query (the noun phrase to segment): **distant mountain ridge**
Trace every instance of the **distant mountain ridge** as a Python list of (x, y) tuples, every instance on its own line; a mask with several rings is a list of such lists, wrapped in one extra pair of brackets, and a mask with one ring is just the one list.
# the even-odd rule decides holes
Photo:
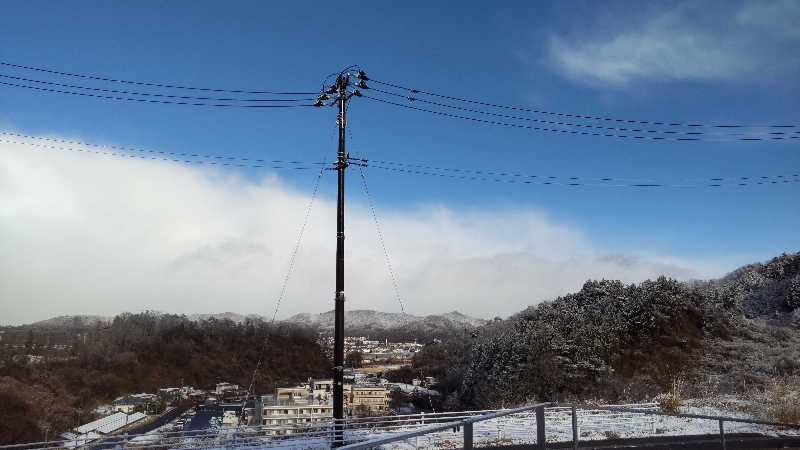
[(191, 314), (186, 316), (189, 320), (196, 321), (213, 319), (220, 320), (230, 320), (236, 323), (242, 323), (249, 319), (255, 319), (266, 320), (266, 317), (256, 314), (245, 314), (247, 315), (231, 312), (222, 312), (224, 313), (204, 314)]
[[(401, 327), (420, 321), (446, 321), (471, 327), (475, 327), (487, 324), (488, 320), (471, 317), (456, 311), (440, 314), (421, 316), (399, 313), (389, 313), (372, 310), (345, 310), (345, 328), (354, 328), (367, 327), (389, 329)], [(316, 314), (303, 313), (292, 316), (284, 320), (284, 322), (303, 324), (326, 329), (334, 329), (334, 310)]]
[[(372, 310), (351, 310), (345, 312), (345, 324), (346, 334), (352, 336), (365, 336), (380, 339), (388, 339), (394, 341), (405, 341), (416, 340), (426, 342), (465, 331), (469, 331), (489, 323), (488, 320), (471, 317), (456, 311), (440, 314), (421, 316), (399, 313), (388, 313)], [(332, 333), (334, 329), (334, 310), (318, 314), (301, 313), (288, 318), (283, 322), (304, 325), (315, 328), (324, 333), (328, 332)]]
[[(348, 335), (364, 335), (382, 339), (384, 338), (410, 340), (429, 340), (451, 334), (455, 331), (469, 330), (488, 324), (488, 320), (472, 317), (456, 311), (446, 313), (423, 316), (399, 313), (389, 313), (373, 310), (345, 310), (345, 326)], [(45, 327), (86, 327), (98, 324), (107, 324), (113, 321), (113, 317), (90, 315), (66, 315), (52, 318), (30, 324), (30, 326)], [(323, 332), (334, 331), (334, 310), (318, 314), (302, 313), (292, 316), (280, 322), (307, 326)], [(230, 312), (209, 314), (190, 314), (185, 316), (191, 321), (213, 320), (229, 320), (238, 324), (243, 323), (248, 320), (268, 320), (265, 316), (254, 314), (242, 314)], [(164, 314), (153, 310), (153, 314), (159, 315)]]
[(113, 319), (113, 317), (94, 315), (65, 315), (51, 318), (29, 324), (29, 326), (42, 327), (62, 328), (73, 327), (80, 328), (87, 327), (99, 324), (105, 324), (110, 323)]

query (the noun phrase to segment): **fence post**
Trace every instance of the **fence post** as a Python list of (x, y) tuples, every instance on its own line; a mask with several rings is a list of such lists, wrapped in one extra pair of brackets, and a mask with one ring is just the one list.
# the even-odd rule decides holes
[(544, 410), (544, 406), (540, 406), (536, 408), (536, 415), (537, 437), (537, 449), (542, 450), (546, 449), (545, 425)]
[(722, 447), (723, 450), (727, 450), (726, 441), (724, 431), (724, 422), (721, 418), (719, 421), (719, 426), (720, 436)]
[(578, 423), (577, 420), (577, 409), (575, 405), (572, 405), (571, 409), (572, 417), (572, 426), (573, 442), (573, 446), (574, 450), (577, 450), (579, 445)]
[(464, 450), (473, 450), (473, 423), (468, 422), (464, 424)]

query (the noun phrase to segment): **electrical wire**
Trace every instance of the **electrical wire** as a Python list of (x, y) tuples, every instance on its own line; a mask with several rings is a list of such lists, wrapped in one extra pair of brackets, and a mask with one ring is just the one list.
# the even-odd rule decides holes
[(248, 389), (243, 401), (240, 424), (244, 422), (245, 408), (247, 399), (254, 393), (253, 391), (257, 375), (263, 364), (264, 355), (269, 345), (269, 338), (277, 316), (282, 300), (284, 299), (289, 280), (295, 268), (297, 257), (308, 222), (312, 211), (313, 205), (319, 189), (320, 181), (324, 172), (324, 168), (321, 168), (315, 180), (313, 191), (309, 202), (299, 231), (297, 240), (290, 255), (288, 268), (282, 283), (281, 289), (278, 298), (277, 298), (268, 330), (260, 352), (258, 361), (252, 375)]
[(401, 296), (396, 275), (392, 265), (388, 250), (386, 245), (384, 236), (378, 218), (374, 202), (369, 190), (364, 172), (362, 167), (359, 167), (360, 176), (362, 181), (362, 186), (368, 201), (368, 202), (376, 229), (379, 242), (383, 251), (385, 261), (393, 287), (396, 299), (399, 304), (402, 314), (406, 314), (405, 306)]
[[(0, 138), (0, 142), (23, 145), (45, 149), (87, 153), (131, 159), (156, 160), (181, 163), (214, 166), (224, 166), (250, 168), (286, 169), (295, 170), (308, 170), (315, 169), (309, 165), (317, 165), (325, 163), (305, 163), (298, 161), (279, 161), (287, 165), (248, 164), (226, 161), (206, 161), (176, 158), (174, 153), (170, 152), (172, 156), (168, 157), (164, 155), (155, 156), (137, 155), (107, 151), (68, 147), (49, 144), (21, 141)], [(292, 164), (307, 164), (310, 166), (297, 166)]]
[(289, 98), (277, 99), (270, 99), (258, 98), (254, 99), (240, 98), (222, 98), (206, 97), (184, 96), (142, 92), (118, 90), (98, 88), (52, 82), (13, 76), (5, 74), (0, 74), (0, 77), (20, 81), (38, 83), (53, 86), (65, 87), (67, 88), (89, 90), (97, 92), (157, 97), (165, 98), (210, 101), (245, 102), (286, 102), (309, 101), (315, 101), (317, 98), (299, 98), (293, 99)]
[(399, 166), (411, 169), (423, 169), (433, 171), (452, 172), (479, 175), (483, 177), (488, 176), (496, 177), (533, 178), (552, 180), (563, 179), (570, 181), (581, 180), (601, 181), (605, 182), (610, 181), (622, 181), (651, 182), (655, 180), (636, 178), (602, 177), (592, 178), (588, 177), (539, 175), (518, 173), (493, 169), (480, 170), (434, 166), (424, 164), (408, 163), (392, 161), (369, 159), (366, 164), (374, 167), (375, 164), (393, 166)]
[[(494, 169), (475, 170), (382, 160), (368, 160), (357, 158), (349, 158), (362, 165), (402, 174), (429, 175), (443, 178), (516, 184), (529, 184), (582, 186), (633, 187), (692, 187), (732, 185), (740, 186), (791, 183), (800, 181), (800, 174), (700, 178), (680, 180), (680, 183), (666, 183), (647, 178), (594, 177), (562, 176), (527, 174)], [(327, 162), (307, 162), (291, 160), (275, 160), (253, 159), (233, 156), (193, 154), (139, 149), (121, 146), (106, 146), (53, 138), (41, 138), (12, 132), (0, 131), (0, 135), (97, 148), (96, 150), (0, 138), (0, 142), (30, 146), (45, 149), (60, 150), (128, 158), (138, 158), (146, 160), (159, 160), (199, 165), (304, 170), (309, 170), (316, 166), (326, 166)], [(131, 151), (147, 153), (142, 155), (123, 153), (121, 151)], [(196, 158), (214, 158), (211, 160), (201, 160)], [(109, 147), (121, 152), (108, 151)]]
[[(685, 188), (733, 186), (771, 185), (794, 183), (800, 183), (800, 174), (723, 177), (688, 179), (670, 183), (651, 179), (610, 177), (593, 178), (589, 177), (524, 174), (494, 169), (475, 170), (432, 166), (428, 165), (379, 160), (367, 160), (356, 158), (349, 158), (362, 166), (371, 167), (399, 174), (436, 176), (440, 178), (512, 184), (577, 186), (598, 187), (662, 187)], [(13, 136), (28, 139), (36, 139), (49, 142), (66, 143), (97, 148), (93, 150), (89, 148), (73, 147), (11, 139), (0, 138), (0, 142), (29, 146), (44, 149), (89, 153), (128, 159), (156, 160), (199, 165), (268, 169), (310, 170), (316, 165), (325, 168), (326, 162), (310, 162), (282, 160), (265, 160), (216, 155), (214, 160), (206, 160), (192, 159), (199, 157), (212, 158), (206, 155), (134, 149), (120, 146), (105, 146), (51, 138), (37, 138), (27, 135), (0, 131), (0, 135)], [(111, 151), (107, 148), (150, 153), (145, 155), (140, 155)]]
[(11, 83), (0, 81), (0, 85), (30, 89), (39, 91), (73, 95), (113, 100), (145, 103), (158, 104), (169, 104), (189, 106), (217, 107), (224, 108), (250, 108), (254, 109), (273, 108), (313, 107), (313, 104), (291, 105), (264, 105), (260, 104), (250, 105), (228, 104), (201, 103), (197, 102), (185, 102), (162, 100), (112, 96), (70, 91)]
[(37, 67), (15, 64), (3, 61), (0, 61), (0, 65), (21, 69), (41, 72), (64, 76), (68, 76), (101, 81), (112, 82), (145, 86), (188, 90), (214, 92), (249, 94), (299, 95), (315, 95), (319, 92), (287, 92), (259, 90), (225, 89), (186, 86), (171, 84), (146, 82), (117, 79), (102, 76), (81, 74), (59, 71)]
[[(724, 134), (716, 133), (714, 134), (701, 131), (688, 131), (658, 130), (635, 128), (614, 127), (568, 122), (547, 120), (496, 113), (441, 103), (404, 95), (398, 93), (375, 88), (370, 88), (370, 90), (388, 95), (406, 99), (411, 102), (421, 102), (435, 106), (496, 117), (540, 123), (559, 126), (607, 130), (618, 132), (643, 133), (649, 133), (673, 135), (694, 136), (700, 136), (699, 140), (711, 140), (704, 137), (708, 136), (742, 136), (741, 132), (737, 134), (728, 133)], [(792, 133), (780, 132), (769, 132), (768, 134), (774, 136), (790, 135)], [(800, 131), (795, 131), (794, 134), (800, 134)]]
[[(376, 164), (392, 166), (399, 166), (412, 169), (424, 169), (430, 171), (452, 172), (479, 175), (484, 178), (488, 176), (505, 178), (526, 178), (542, 180), (562, 180), (567, 183), (580, 181), (585, 182), (627, 182), (633, 184), (658, 183), (656, 179), (650, 178), (606, 177), (587, 177), (526, 174), (495, 169), (479, 170), (433, 166), (420, 164), (371, 159), (363, 162), (370, 164)], [(786, 178), (799, 177), (800, 173), (791, 175), (755, 176), (721, 177), (687, 178), (678, 180), (681, 183), (712, 183), (725, 182), (736, 183), (760, 180), (764, 181), (781, 181)]]
[(691, 127), (728, 128), (800, 128), (800, 125), (788, 124), (768, 124), (764, 125), (752, 124), (714, 124), (692, 123), (684, 123), (672, 121), (661, 121), (629, 119), (624, 119), (594, 115), (557, 112), (531, 108), (499, 104), (464, 98), (445, 95), (402, 86), (397, 84), (378, 80), (370, 78), (372, 82), (398, 89), (405, 90), (413, 94), (423, 94), (451, 100), (504, 109), (520, 111), (539, 114), (599, 121), (611, 121), (621, 123), (640, 124), (666, 126)]
[(800, 174), (786, 175), (727, 178), (713, 178), (705, 182), (687, 183), (669, 183), (653, 181), (649, 182), (645, 181), (630, 183), (619, 182), (616, 178), (600, 179), (608, 182), (585, 181), (577, 177), (571, 177), (565, 181), (560, 181), (553, 177), (543, 177), (539, 179), (523, 179), (452, 174), (443, 172), (435, 172), (428, 170), (420, 170), (401, 168), (369, 163), (367, 166), (401, 174), (416, 175), (422, 175), (461, 180), (492, 182), (509, 184), (544, 185), (572, 186), (626, 188), (694, 188), (717, 187), (739, 187), (759, 185), (772, 185), (796, 183), (800, 183)]
[[(527, 125), (483, 119), (427, 109), (406, 105), (380, 98), (370, 96), (362, 93), (361, 97), (371, 100), (416, 111), (425, 112), (437, 115), (493, 125), (539, 131), (544, 131), (565, 134), (618, 138), (637, 140), (680, 141), (702, 141), (701, 137), (675, 137), (645, 136), (633, 134), (626, 134), (604, 133), (564, 129), (559, 129)], [(792, 135), (790, 136), (777, 136), (765, 138), (757, 137), (749, 137), (734, 139), (736, 141), (756, 141), (775, 140), (800, 139), (800, 135)]]
[(192, 153), (187, 153), (169, 152), (114, 145), (103, 145), (71, 140), (33, 136), (7, 131), (0, 131), (0, 135), (10, 136), (22, 138), (74, 145), (86, 146), (95, 148), (106, 149), (111, 149), (129, 152), (136, 152), (155, 156), (168, 155), (180, 158), (203, 158), (231, 163), (235, 162), (247, 165), (253, 167), (264, 167), (264, 165), (269, 163), (276, 164), (299, 164), (324, 165), (327, 163), (317, 162), (306, 162), (290, 160), (271, 160), (239, 157), (235, 156)]

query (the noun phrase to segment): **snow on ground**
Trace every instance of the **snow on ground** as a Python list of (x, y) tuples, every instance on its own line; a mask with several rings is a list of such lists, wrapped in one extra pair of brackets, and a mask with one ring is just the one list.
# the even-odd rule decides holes
[[(579, 439), (584, 441), (614, 438), (634, 438), (658, 436), (697, 435), (707, 434), (716, 435), (720, 432), (718, 420), (682, 418), (677, 417), (631, 413), (619, 413), (599, 410), (593, 411), (579, 411)], [(534, 444), (536, 440), (536, 424), (535, 417), (531, 412), (482, 422), (474, 424), (474, 443), (478, 446), (492, 444), (508, 445), (513, 444)], [(463, 448), (463, 432), (448, 431), (384, 445), (380, 448), (401, 450), (415, 448)], [(552, 408), (547, 410), (545, 421), (547, 442), (572, 441), (571, 414), (569, 409)], [(757, 433), (769, 436), (800, 436), (800, 429), (780, 429), (765, 425), (730, 422), (724, 422), (725, 433)], [(759, 419), (746, 413), (729, 411), (709, 406), (694, 406), (692, 401), (687, 401), (688, 405), (681, 408), (681, 413), (751, 419)]]
[[(719, 425), (717, 420), (683, 418), (627, 412), (579, 409), (578, 416), (579, 436), (581, 440), (600, 440), (612, 438), (629, 438), (676, 435), (719, 434)], [(221, 448), (243, 447), (287, 450), (294, 449), (330, 449), (330, 435), (319, 429), (318, 434), (271, 436), (256, 435), (253, 429), (246, 438), (238, 429), (227, 429), (199, 440), (190, 437), (165, 433), (166, 425), (147, 434), (133, 439), (139, 446), (156, 439), (173, 448), (201, 447), (206, 448)], [(522, 413), (474, 423), (474, 441), (476, 445), (534, 444), (536, 439), (536, 427), (535, 412)], [(410, 421), (397, 423), (398, 417), (373, 418), (392, 422), (361, 424), (370, 428), (345, 430), (345, 438), (350, 442), (387, 437), (432, 426), (431, 419), (437, 419), (436, 415), (403, 416)], [(682, 413), (755, 419), (752, 415), (742, 412), (752, 408), (744, 401), (732, 398), (721, 402), (688, 401), (681, 409)], [(463, 430), (448, 430), (385, 445), (381, 448), (399, 450), (415, 448), (459, 448), (463, 446)], [(570, 408), (547, 408), (545, 413), (546, 433), (549, 442), (572, 441), (572, 420)], [(769, 426), (730, 422), (725, 422), (725, 433), (758, 433), (770, 436), (800, 435), (800, 429), (777, 429)], [(658, 410), (654, 404), (616, 405), (616, 406), (654, 411)], [(438, 417), (440, 421), (449, 419)]]
[[(579, 436), (581, 440), (600, 440), (612, 438), (629, 438), (676, 435), (719, 434), (718, 420), (684, 418), (636, 413), (595, 410), (579, 410), (578, 418)], [(476, 445), (498, 444), (502, 445), (519, 444), (534, 444), (536, 439), (536, 421), (534, 412), (529, 412), (480, 422), (474, 425), (474, 441)], [(435, 448), (459, 448), (463, 446), (463, 430), (455, 431), (443, 431), (381, 446), (386, 449)], [(568, 441), (572, 440), (571, 413), (568, 408), (547, 408), (546, 413), (546, 434), (549, 442)], [(725, 433), (757, 433), (769, 436), (800, 435), (800, 429), (777, 429), (770, 426), (731, 422), (725, 422)], [(743, 412), (733, 412), (710, 406), (696, 406), (690, 401), (680, 412), (685, 413), (751, 419), (758, 419)], [(391, 430), (359, 430), (347, 438), (376, 439), (419, 429), (427, 425), (406, 426)], [(648, 409), (656, 411), (655, 405), (629, 405), (638, 409)], [(291, 442), (284, 442), (284, 448), (302, 448), (305, 443), (297, 442), (298, 447), (292, 447)]]
[(401, 383), (388, 383), (391, 387), (400, 389), (403, 393), (410, 394), (417, 393), (423, 395), (427, 395), (438, 396), (441, 394), (437, 391), (420, 386), (416, 386), (411, 384)]

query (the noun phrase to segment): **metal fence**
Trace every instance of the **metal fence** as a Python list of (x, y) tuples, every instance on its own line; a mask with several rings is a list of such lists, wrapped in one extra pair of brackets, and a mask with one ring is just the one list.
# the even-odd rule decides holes
[(340, 447), (344, 450), (368, 449), (391, 443), (403, 441), (448, 430), (458, 432), (463, 428), (463, 449), (474, 449), (475, 426), (480, 423), (503, 417), (535, 411), (536, 436), (535, 443), (537, 449), (545, 449), (547, 441), (546, 436), (546, 408), (569, 408), (571, 417), (571, 424), (573, 448), (578, 450), (580, 441), (578, 422), (581, 410), (608, 411), (629, 414), (633, 413), (645, 416), (667, 416), (691, 419), (713, 420), (718, 422), (721, 448), (726, 449), (725, 422), (743, 423), (800, 429), (800, 424), (775, 422), (731, 417), (694, 414), (672, 413), (652, 409), (636, 408), (628, 408), (617, 406), (605, 406), (549, 403), (540, 403), (519, 408), (495, 412), (412, 431), (350, 444)]
[(765, 425), (800, 429), (800, 424), (789, 424), (739, 418), (694, 414), (674, 414), (661, 411), (653, 404), (621, 405), (584, 405), (539, 403), (513, 409), (453, 412), (354, 418), (321, 423), (297, 424), (290, 427), (273, 425), (236, 427), (190, 431), (155, 431), (151, 434), (104, 436), (90, 442), (61, 440), (4, 446), (0, 446), (1, 450), (52, 450), (61, 448), (95, 450), (110, 448), (169, 448), (182, 449), (205, 448), (314, 448), (325, 449), (337, 446), (346, 449), (361, 449), (402, 442), (409, 448), (447, 447), (472, 449), (476, 443), (486, 446), (496, 446), (512, 444), (527, 444), (544, 449), (548, 440), (573, 441), (574, 448), (578, 448), (582, 431), (622, 430), (649, 434), (654, 433), (657, 416), (718, 421), (720, 442), (725, 449), (725, 422)]

